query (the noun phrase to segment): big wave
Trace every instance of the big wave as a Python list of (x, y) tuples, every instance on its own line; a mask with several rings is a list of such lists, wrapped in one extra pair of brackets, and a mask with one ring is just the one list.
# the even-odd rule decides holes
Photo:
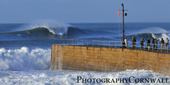
[(55, 35), (60, 35), (67, 34), (68, 28), (69, 27), (71, 27), (71, 25), (66, 23), (54, 21), (55, 20), (46, 20), (44, 21), (40, 20), (42, 21), (37, 21), (30, 24), (31, 25), (26, 25), (19, 28), (19, 30), (26, 31), (24, 30), (31, 31), (29, 30), (34, 30), (42, 28), (46, 29), (51, 33)]
[(68, 28), (71, 27), (75, 27), (71, 25), (66, 23), (54, 21), (55, 20), (40, 20), (29, 24), (25, 24), (22, 26), (18, 28), (14, 28), (16, 29), (11, 32), (1, 33), (2, 34), (25, 34), (25, 33), (30, 35), (31, 33), (36, 34), (46, 33), (50, 33), (54, 35), (62, 35), (67, 34)]
[[(14, 28), (14, 30), (13, 31), (0, 33), (1, 40), (21, 40), (25, 39), (23, 40), (28, 39), (52, 39), (59, 38), (64, 35), (66, 35), (67, 38), (68, 29), (73, 29), (73, 30), (77, 28), (69, 24), (61, 22), (59, 22), (52, 20), (46, 20), (44, 21), (37, 21), (30, 24), (25, 24), (18, 28)], [(72, 33), (75, 34), (77, 33)]]
[(16, 29), (12, 32), (5, 33), (1, 33), (2, 35), (3, 40), (9, 39), (10, 40), (9, 36), (10, 38), (11, 36), (12, 41), (14, 39), (40, 39), (44, 38), (49, 39), (60, 38), (61, 36), (62, 35), (67, 38), (89, 38), (93, 37), (94, 38), (103, 37), (107, 37), (111, 35), (112, 37), (112, 33), (98, 30), (81, 29), (80, 29), (77, 27), (66, 23), (54, 21), (55, 20), (41, 20), (39, 21), (33, 22), (33, 23), (22, 26)]

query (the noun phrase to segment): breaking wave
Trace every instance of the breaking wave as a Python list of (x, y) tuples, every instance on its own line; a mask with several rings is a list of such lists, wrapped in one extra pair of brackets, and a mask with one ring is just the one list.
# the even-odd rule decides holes
[(67, 38), (71, 37), (72, 38), (91, 38), (91, 37), (95, 38), (102, 37), (110, 35), (112, 35), (112, 33), (98, 30), (81, 29), (78, 28), (78, 27), (70, 25), (70, 24), (59, 22), (51, 20), (47, 20), (45, 21), (37, 21), (30, 24), (24, 25), (18, 28), (11, 32), (0, 33), (0, 36), (2, 40), (14, 40), (31, 39), (40, 39), (44, 38), (48, 39), (61, 38), (59, 37), (63, 36)]
[(41, 33), (39, 34), (45, 33), (56, 35), (62, 35), (67, 34), (68, 28), (70, 27), (74, 27), (69, 24), (61, 22), (59, 22), (52, 20), (46, 20), (44, 21), (37, 21), (30, 24), (26, 24), (22, 26), (17, 28), (11, 32), (12, 31), (3, 33), (0, 34), (19, 34), (17, 35), (22, 34), (29, 34), (29, 35), (33, 34), (37, 34)]
[(135, 32), (125, 35), (129, 37), (135, 36), (140, 38), (141, 40), (141, 36), (142, 37), (146, 38), (144, 39), (151, 38), (149, 39), (154, 38), (158, 38), (156, 39), (164, 38), (162, 39), (170, 38), (170, 36), (168, 35), (170, 35), (165, 29), (158, 27), (149, 27), (151, 28), (147, 28), (137, 31), (133, 31)]
[(47, 20), (43, 21), (38, 21), (34, 22), (29, 25), (26, 25), (19, 28), (20, 31), (36, 31), (38, 33), (37, 29), (38, 31), (39, 29), (39, 31), (44, 29), (45, 31), (48, 30), (48, 32), (49, 32), (55, 35), (60, 35), (67, 34), (68, 28), (69, 27), (71, 27), (71, 25), (61, 22), (59, 22), (52, 20)]

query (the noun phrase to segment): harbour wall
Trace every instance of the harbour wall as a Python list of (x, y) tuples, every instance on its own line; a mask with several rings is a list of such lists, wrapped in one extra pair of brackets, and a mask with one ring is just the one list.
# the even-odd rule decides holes
[(157, 53), (153, 52), (146, 51), (140, 50), (127, 49), (115, 48), (94, 47), (81, 46), (77, 46), (59, 45), (52, 45), (51, 48), (51, 70), (69, 70), (88, 71), (110, 72), (115, 71), (113, 72), (120, 71), (124, 71), (128, 69), (139, 69), (137, 70), (143, 69), (148, 70), (152, 70), (155, 72), (163, 74), (170, 76), (170, 54)]

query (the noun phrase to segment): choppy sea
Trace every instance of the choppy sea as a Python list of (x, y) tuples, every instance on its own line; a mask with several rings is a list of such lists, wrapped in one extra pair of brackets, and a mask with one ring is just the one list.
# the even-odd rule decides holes
[[(109, 83), (77, 83), (77, 76), (81, 76), (85, 78), (127, 78), (131, 76), (138, 78), (170, 78), (162, 74), (159, 74), (149, 70), (129, 70), (118, 72), (95, 72), (73, 71), (67, 71), (63, 70), (57, 71), (50, 70), (51, 54), (51, 44), (60, 44), (55, 42), (57, 40), (68, 39), (89, 40), (112, 41), (122, 41), (122, 23), (69, 23), (59, 22), (52, 20), (48, 20), (44, 21), (38, 21), (31, 23), (14, 23), (0, 24), (0, 84), (3, 85), (72, 85), (76, 84), (89, 85), (94, 84), (104, 85)], [(136, 37), (137, 41), (141, 42), (140, 41), (142, 37), (145, 39), (152, 38), (156, 38), (158, 39), (163, 38), (170, 38), (170, 23), (125, 23), (125, 36), (130, 42), (132, 35)], [(124, 85), (139, 84), (143, 85), (143, 83), (118, 83)], [(151, 85), (156, 83), (150, 83)]]

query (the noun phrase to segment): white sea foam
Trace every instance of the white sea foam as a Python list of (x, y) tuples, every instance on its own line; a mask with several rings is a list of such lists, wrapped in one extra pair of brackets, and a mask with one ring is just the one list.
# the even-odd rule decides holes
[[(113, 79), (120, 78), (124, 78), (128, 79), (129, 77), (133, 76), (136, 78), (169, 78), (168, 76), (160, 75), (162, 74), (155, 73), (151, 71), (143, 70), (130, 70), (119, 72), (84, 72), (80, 71), (76, 72), (70, 71), (53, 71), (47, 70), (49, 71), (4, 71), (0, 72), (0, 84), (5, 85), (14, 85), (12, 84), (21, 85), (128, 85), (135, 85), (133, 84), (142, 85), (159, 85), (162, 83), (129, 83), (131, 82), (125, 83), (119, 83), (121, 82), (113, 83), (91, 83), (85, 82), (87, 83), (82, 83), (82, 80), (79, 81), (79, 83), (77, 83), (77, 76), (81, 76), (83, 78), (101, 78), (99, 79), (106, 78)], [(161, 85), (169, 85), (169, 83), (165, 83)], [(132, 82), (135, 82), (135, 80), (131, 79)]]
[(14, 71), (19, 70), (47, 70), (51, 67), (50, 66), (51, 50), (49, 49), (36, 48), (31, 50), (30, 51), (28, 47), (22, 47), (19, 49), (10, 49), (0, 48), (0, 70), (10, 70)]
[[(70, 71), (62, 71), (64, 70), (59, 71), (55, 71), (47, 70), (50, 68), (51, 50), (49, 49), (44, 49), (40, 48), (30, 49), (27, 47), (22, 47), (19, 49), (10, 49), (0, 48), (0, 70), (1, 68), (0, 75), (0, 84), (3, 85), (15, 85), (13, 84), (20, 85), (76, 85), (74, 84), (83, 85), (94, 85), (98, 84), (103, 85), (108, 85), (108, 83), (82, 83), (82, 81), (79, 82), (81, 83), (77, 83), (77, 76), (80, 76), (84, 78), (108, 78), (112, 79), (117, 78), (128, 78), (132, 76), (133, 76), (136, 78), (170, 78), (167, 76), (165, 76), (161, 74), (155, 73), (153, 71), (141, 70), (129, 70), (118, 72), (96, 72)], [(119, 85), (128, 85), (126, 84), (132, 85), (137, 83), (111, 83), (110, 85), (114, 85), (112, 84)], [(156, 85), (154, 84), (160, 85), (160, 83), (138, 83), (136, 84), (139, 85), (144, 85), (142, 84), (151, 85)], [(167, 83), (163, 85), (169, 85), (169, 83)]]

